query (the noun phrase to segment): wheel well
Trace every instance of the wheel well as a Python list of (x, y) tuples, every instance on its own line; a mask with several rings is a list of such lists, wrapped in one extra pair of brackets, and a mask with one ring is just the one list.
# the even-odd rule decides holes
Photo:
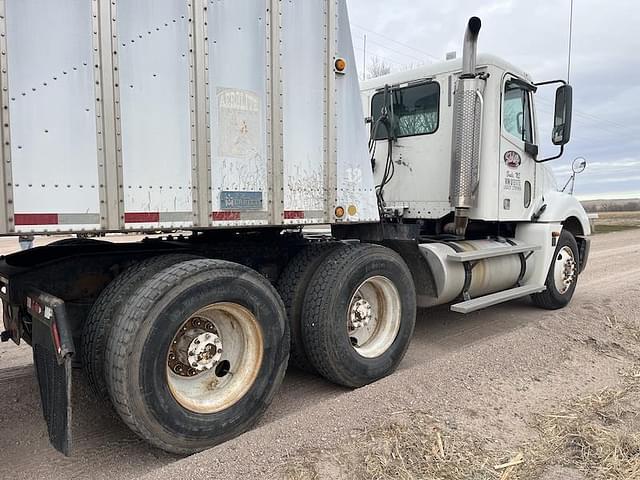
[(562, 223), (564, 228), (568, 231), (573, 234), (574, 237), (584, 235), (584, 231), (581, 223), (578, 218), (573, 216), (568, 218)]

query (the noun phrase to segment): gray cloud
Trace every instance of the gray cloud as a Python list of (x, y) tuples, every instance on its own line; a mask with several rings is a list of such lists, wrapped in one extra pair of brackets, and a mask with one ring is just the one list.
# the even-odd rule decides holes
[[(587, 197), (640, 195), (640, 53), (640, 35), (637, 31), (640, 20), (640, 3), (630, 0), (607, 2), (595, 0), (575, 0), (571, 82), (574, 87), (574, 116), (573, 139), (563, 158), (551, 164), (561, 185), (568, 177), (572, 160), (579, 156), (586, 157), (590, 166), (577, 182), (576, 194)], [(536, 81), (567, 77), (567, 59), (569, 0), (543, 0), (529, 2), (510, 0), (477, 1), (461, 0), (445, 2), (410, 0), (348, 0), (359, 67), (362, 68), (363, 35), (367, 34), (369, 55), (376, 55), (396, 70), (444, 58), (446, 51), (460, 51), (464, 26), (469, 16), (478, 15), (484, 20), (479, 50), (501, 56), (532, 74)], [(548, 140), (552, 113), (552, 90), (540, 92), (537, 108), (540, 121), (540, 134), (544, 138), (543, 153), (555, 151)]]

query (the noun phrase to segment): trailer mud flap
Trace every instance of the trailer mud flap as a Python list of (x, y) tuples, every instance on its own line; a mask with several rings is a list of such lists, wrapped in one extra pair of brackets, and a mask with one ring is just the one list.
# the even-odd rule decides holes
[(72, 410), (71, 405), (71, 379), (72, 369), (70, 356), (65, 358), (63, 365), (59, 365), (55, 355), (40, 344), (35, 344), (33, 349), (34, 355), (34, 362), (36, 369), (44, 417), (47, 425), (50, 442), (54, 448), (69, 457), (72, 442), (71, 429)]
[(75, 352), (71, 331), (67, 318), (65, 305), (62, 300), (42, 292), (33, 292), (27, 295), (27, 308), (33, 320), (33, 353), (42, 404), (43, 414), (47, 424), (50, 441), (53, 447), (65, 455), (70, 456), (72, 442), (72, 405), (71, 401), (72, 387), (72, 359)]

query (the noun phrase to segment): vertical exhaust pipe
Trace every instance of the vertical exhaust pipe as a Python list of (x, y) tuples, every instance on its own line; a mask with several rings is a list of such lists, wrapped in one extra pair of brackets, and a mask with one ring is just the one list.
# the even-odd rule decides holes
[(481, 27), (481, 22), (480, 18), (473, 16), (468, 22), (465, 34), (463, 46), (462, 71), (462, 77), (467, 78), (470, 76), (475, 77), (477, 61), (477, 48), (478, 38)]
[(455, 212), (454, 224), (447, 227), (448, 232), (464, 237), (468, 225), (469, 211), (476, 203), (476, 195), (479, 183), (479, 166), (483, 103), (484, 80), (478, 77), (476, 70), (477, 64), (477, 48), (478, 38), (481, 27), (481, 20), (477, 17), (472, 17), (469, 21), (465, 32), (462, 65), (462, 72), (458, 80), (455, 94), (452, 151), (452, 159), (450, 193), (450, 203)]

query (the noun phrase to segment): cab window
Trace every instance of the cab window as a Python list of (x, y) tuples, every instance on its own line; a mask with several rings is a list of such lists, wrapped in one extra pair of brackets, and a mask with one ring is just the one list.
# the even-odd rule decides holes
[(505, 131), (525, 142), (533, 143), (533, 136), (531, 116), (531, 107), (529, 90), (514, 82), (507, 82), (505, 86), (503, 113), (503, 124)]
[[(395, 89), (391, 93), (395, 121), (396, 137), (406, 137), (431, 134), (438, 130), (439, 116), (440, 88), (438, 82), (428, 82), (421, 84)], [(372, 97), (372, 109), (373, 125), (376, 126), (385, 106), (385, 92), (379, 92)], [(380, 125), (376, 133), (376, 140), (383, 140), (388, 138), (389, 134), (384, 126)]]

